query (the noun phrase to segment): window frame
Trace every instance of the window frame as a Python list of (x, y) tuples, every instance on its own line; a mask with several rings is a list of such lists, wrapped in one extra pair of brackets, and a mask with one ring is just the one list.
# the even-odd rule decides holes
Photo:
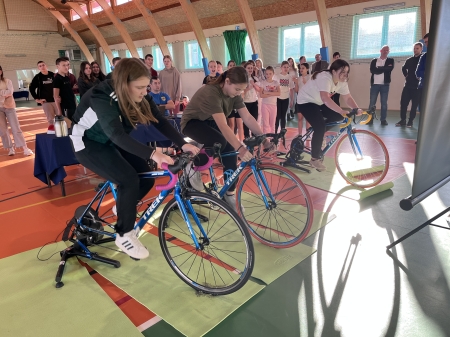
[[(318, 21), (311, 22), (295, 25), (280, 27), (279, 32), (279, 44), (278, 59), (279, 63), (280, 63), (290, 57), (294, 58), (294, 62), (298, 62), (298, 58), (303, 55), (305, 55), (305, 28), (312, 26), (319, 26)], [(296, 59), (296, 55), (290, 55), (288, 56), (284, 55), (285, 42), (284, 41), (284, 31), (292, 29), (296, 29), (300, 28), (301, 32), (300, 33), (300, 48), (298, 57)], [(307, 58), (307, 62), (315, 62), (315, 57)]]
[[(379, 57), (380, 53), (378, 52), (373, 54), (357, 55), (358, 44), (359, 22), (362, 19), (374, 17), (383, 17), (383, 24), (382, 31), (381, 35), (380, 48), (385, 45), (388, 45), (389, 31), (389, 17), (393, 15), (411, 13), (416, 13), (416, 18), (414, 30), (414, 37), (412, 42), (410, 43), (411, 47), (416, 39), (417, 35), (419, 17), (419, 7), (411, 7), (403, 9), (395, 10), (390, 10), (365, 14), (355, 15), (353, 19), (353, 25), (351, 45), (351, 59), (353, 60), (370, 59), (374, 58)], [(411, 56), (412, 50), (402, 52), (390, 52), (389, 55), (391, 57), (398, 57)]]
[[(185, 68), (187, 70), (194, 70), (203, 69), (203, 65), (201, 62), (204, 56), (203, 55), (201, 49), (199, 45), (198, 40), (190, 40), (184, 42)], [(188, 45), (191, 44), (192, 44), (195, 43), (197, 44), (201, 55), (200, 62), (201, 63), (200, 67), (190, 67), (189, 64), (190, 58), (189, 60)], [(206, 38), (206, 41), (209, 48), (210, 46), (210, 42), (209, 38)]]

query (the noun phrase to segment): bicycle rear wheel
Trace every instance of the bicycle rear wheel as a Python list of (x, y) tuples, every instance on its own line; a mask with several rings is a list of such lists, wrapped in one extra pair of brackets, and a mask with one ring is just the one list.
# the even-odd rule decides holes
[(355, 186), (364, 187), (371, 187), (380, 183), (386, 175), (389, 167), (389, 154), (382, 140), (372, 132), (364, 130), (352, 130), (351, 134), (352, 140), (350, 140), (348, 134), (342, 137), (338, 142), (336, 146), (335, 159), (336, 166), (341, 176), (349, 183)]
[(257, 178), (251, 169), (244, 172), (237, 186), (237, 207), (241, 216), (245, 219), (251, 235), (263, 244), (276, 248), (286, 248), (294, 246), (304, 240), (309, 233), (313, 220), (313, 207), (311, 198), (304, 184), (295, 174), (285, 168), (272, 164), (265, 163), (257, 166)]
[[(200, 249), (197, 250), (176, 199), (171, 200), (164, 209), (159, 222), (159, 240), (165, 258), (178, 277), (190, 286), (201, 292), (216, 295), (223, 295), (235, 292), (243, 286), (251, 275), (254, 264), (254, 258), (253, 243), (243, 220), (223, 201), (211, 195), (189, 191), (184, 198), (184, 208), (188, 211), (190, 203), (196, 214), (188, 213), (193, 232), (200, 245)], [(196, 223), (195, 218), (200, 220), (200, 225), (206, 234), (207, 240)]]

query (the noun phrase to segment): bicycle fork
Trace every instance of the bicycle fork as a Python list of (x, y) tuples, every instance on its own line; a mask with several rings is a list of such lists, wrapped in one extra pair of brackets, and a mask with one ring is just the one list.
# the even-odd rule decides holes
[[(270, 210), (275, 206), (276, 208), (276, 202), (272, 194), (266, 179), (262, 171), (257, 171), (256, 166), (252, 165), (251, 168), (253, 173), (255, 177), (256, 182), (266, 207), (266, 209)], [(263, 186), (265, 188), (270, 199), (270, 205), (268, 199), (268, 197), (267, 199), (265, 192), (264, 194)]]

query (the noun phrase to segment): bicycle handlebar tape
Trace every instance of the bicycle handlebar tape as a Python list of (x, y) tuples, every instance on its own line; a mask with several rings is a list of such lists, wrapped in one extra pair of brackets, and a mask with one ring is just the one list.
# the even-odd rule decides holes
[(369, 168), (357, 170), (349, 172), (346, 173), (346, 176), (351, 179), (357, 179), (361, 180), (359, 177), (370, 174), (384, 171), (385, 167), (385, 165), (380, 165), (378, 166), (377, 166)]
[(162, 169), (163, 169), (169, 173), (170, 179), (168, 183), (164, 185), (157, 185), (156, 188), (157, 191), (169, 190), (173, 188), (176, 184), (178, 181), (178, 175), (176, 174), (174, 174), (170, 171), (167, 163), (164, 163), (161, 165)]
[(203, 154), (207, 156), (208, 158), (208, 162), (204, 165), (200, 166), (196, 166), (193, 168), (195, 172), (196, 171), (201, 171), (209, 169), (213, 162), (213, 157), (210, 157), (204, 149), (201, 149), (199, 153), (199, 154)]
[(366, 198), (374, 195), (388, 190), (394, 187), (394, 183), (392, 182), (386, 182), (388, 183), (381, 184), (379, 185), (364, 191), (360, 193), (359, 201), (360, 200), (362, 200)]

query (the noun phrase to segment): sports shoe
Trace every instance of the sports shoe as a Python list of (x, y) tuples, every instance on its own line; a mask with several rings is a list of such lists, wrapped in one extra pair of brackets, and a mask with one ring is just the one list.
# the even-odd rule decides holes
[(15, 155), (15, 151), (13, 147), (12, 147), (9, 149), (8, 156), (12, 156)]
[(409, 128), (412, 128), (413, 124), (413, 120), (409, 119), (407, 125), (405, 125)]
[(320, 159), (311, 159), (309, 163), (310, 165), (318, 171), (321, 172), (326, 170), (326, 166), (324, 165), (322, 160)]
[(389, 123), (385, 120), (382, 120), (381, 123), (382, 126), (387, 126), (388, 124)]
[[(237, 213), (239, 214), (238, 210), (236, 206), (236, 196), (235, 194), (231, 195), (224, 194), (224, 199), (229, 206)], [(243, 213), (245, 212), (245, 208), (241, 205), (241, 209)]]
[(47, 134), (55, 134), (55, 128), (53, 124), (50, 124), (48, 127)]
[(399, 122), (394, 125), (397, 127), (407, 126), (406, 125), (406, 120), (400, 120)]
[(34, 154), (34, 152), (30, 149), (26, 147), (25, 149), (24, 147), (24, 155), (26, 156), (30, 156)]
[(148, 257), (149, 253), (146, 247), (142, 245), (142, 244), (136, 236), (134, 228), (132, 231), (126, 233), (121, 236), (117, 233), (115, 241), (116, 246), (122, 250), (122, 251), (130, 256), (135, 259), (144, 259)]
[(193, 163), (191, 162), (186, 166), (185, 173), (188, 177), (188, 179), (189, 185), (194, 189), (200, 192), (204, 191), (204, 187), (201, 176), (201, 173), (193, 169)]

